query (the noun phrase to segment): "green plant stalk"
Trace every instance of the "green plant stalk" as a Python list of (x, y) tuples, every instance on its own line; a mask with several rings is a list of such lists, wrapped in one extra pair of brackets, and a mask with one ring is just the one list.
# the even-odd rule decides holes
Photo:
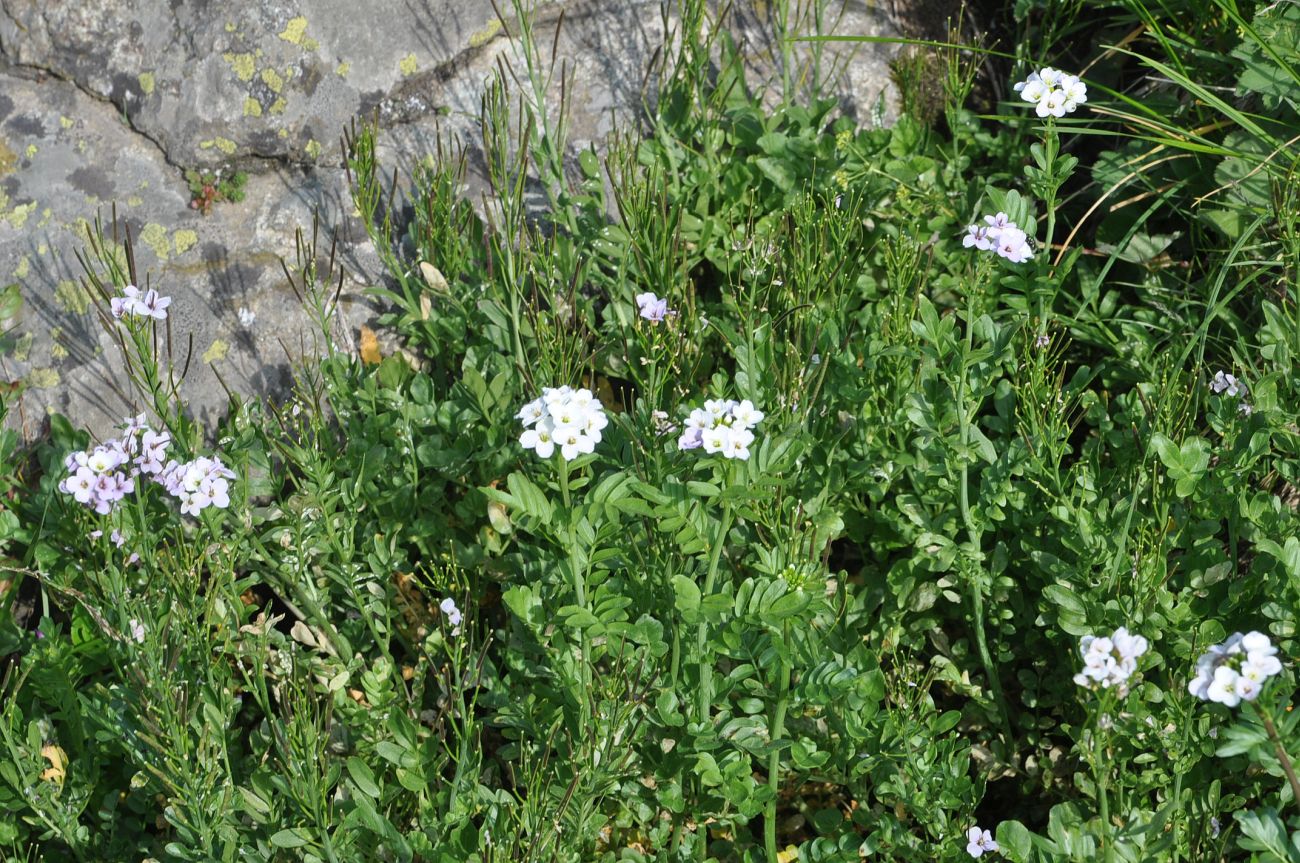
[(1093, 735), (1093, 754), (1092, 763), (1097, 792), (1103, 847), (1103, 859), (1109, 863), (1114, 859), (1114, 844), (1111, 839), (1111, 826), (1109, 809), (1108, 771), (1105, 765), (1105, 748), (1100, 735), (1100, 717), (1109, 713), (1109, 699), (1104, 699), (1098, 714), (1097, 726)]
[[(1059, 137), (1053, 120), (1049, 116), (1044, 143), (1047, 176), (1044, 191), (1044, 200), (1047, 221), (1044, 248), (1045, 254), (1050, 261), (1055, 228), (1056, 212), (1056, 195), (1059, 185), (1055, 177), (1056, 159), (1059, 148)], [(1046, 336), (1047, 326), (1045, 303), (1042, 292), (1035, 292), (1037, 296), (1037, 336)]]
[[(695, 658), (699, 666), (699, 684), (696, 703), (696, 722), (701, 725), (707, 724), (710, 718), (713, 683), (713, 668), (706, 655), (707, 623), (702, 621), (697, 625)], [(731, 526), (732, 510), (730, 501), (724, 503), (718, 531), (710, 551), (710, 560), (701, 597), (709, 597), (713, 591), (722, 549)], [(696, 850), (698, 860), (703, 861), (707, 856), (707, 825), (701, 822), (698, 827), (699, 834)]]
[[(776, 840), (777, 796), (780, 785), (780, 752), (775, 750), (769, 754), (768, 773), (768, 783), (772, 796), (767, 805), (764, 822), (764, 841), (768, 863), (778, 863)], [(773, 743), (783, 735), (788, 702), (791, 677), (791, 665), (784, 658), (780, 658), (780, 669), (777, 684), (777, 699), (774, 706), (769, 729), (769, 743)], [(783, 623), (781, 637), (784, 650), (789, 650), (789, 620)]]
[[(702, 723), (708, 721), (712, 697), (713, 673), (712, 664), (706, 660), (707, 623), (702, 621), (697, 625), (696, 640), (696, 659), (700, 667), (700, 679), (697, 694), (697, 721)], [(724, 502), (719, 528), (710, 552), (710, 560), (702, 593), (703, 598), (712, 595), (715, 582), (722, 549), (731, 526), (732, 510), (730, 502)]]
[(1300, 808), (1300, 777), (1297, 777), (1293, 763), (1282, 742), (1277, 730), (1270, 710), (1256, 700), (1253, 704), (1262, 721), (1291, 788), (1295, 805)]
[[(561, 463), (559, 472), (561, 493), (568, 521), (567, 530), (567, 547), (575, 597), (575, 603), (584, 610), (588, 610), (585, 586), (585, 574), (578, 564), (576, 552), (576, 540), (569, 484), (569, 462), (557, 453), (557, 457)], [(582, 690), (580, 699), (585, 715), (591, 688), (591, 669), (590, 648), (587, 630), (584, 628), (579, 630), (579, 638), (581, 654), (581, 666), (580, 671)]]
[[(957, 398), (960, 423), (959, 435), (962, 450), (959, 482), (961, 517), (967, 533), (972, 562), (982, 568), (982, 563), (976, 559), (980, 552), (981, 536), (972, 514), (969, 499), (968, 453), (971, 412), (966, 402), (967, 392), (967, 362), (973, 348), (974, 298), (972, 294), (966, 324), (965, 341), (960, 370)], [(1003, 732), (1009, 742), (1012, 738), (1011, 731), (1001, 686), (987, 643), (983, 591), (982, 583), (968, 573), (976, 646), (1000, 716)]]

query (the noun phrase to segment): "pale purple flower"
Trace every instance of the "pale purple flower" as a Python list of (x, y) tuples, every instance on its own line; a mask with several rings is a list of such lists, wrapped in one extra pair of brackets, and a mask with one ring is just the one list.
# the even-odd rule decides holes
[(154, 289), (150, 288), (146, 291), (137, 304), (137, 313), (161, 321), (167, 318), (166, 310), (172, 302), (171, 298), (162, 296)]
[(110, 312), (116, 320), (127, 314), (136, 314), (141, 292), (137, 286), (128, 284), (122, 288), (122, 296), (110, 298)]
[(181, 513), (198, 516), (202, 510), (210, 506), (225, 508), (229, 506), (229, 480), (235, 478), (234, 472), (225, 467), (219, 458), (199, 457), (185, 463), (170, 461), (155, 478), (168, 492), (181, 501)]
[(967, 853), (974, 858), (978, 858), (987, 853), (1000, 851), (1000, 847), (989, 830), (974, 826), (967, 831), (968, 843), (966, 847)]
[(766, 416), (748, 400), (738, 402), (734, 400), (712, 399), (706, 400), (702, 408), (693, 409), (684, 423), (684, 429), (678, 440), (678, 449), (682, 451), (703, 448), (706, 454), (720, 454), (729, 459), (747, 460), (750, 454), (749, 449), (755, 438), (751, 430)]
[(133, 618), (128, 621), (131, 637), (138, 643), (142, 643), (145, 639), (146, 631), (143, 625), (137, 620)]
[(668, 308), (666, 299), (660, 298), (652, 292), (647, 292), (636, 295), (635, 301), (638, 306), (640, 317), (655, 323), (661, 322), (670, 314), (676, 313)]

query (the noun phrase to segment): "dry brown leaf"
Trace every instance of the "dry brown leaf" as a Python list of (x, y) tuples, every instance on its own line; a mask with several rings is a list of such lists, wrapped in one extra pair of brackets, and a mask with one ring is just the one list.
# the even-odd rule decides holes
[(41, 755), (49, 761), (51, 765), (40, 775), (42, 780), (52, 781), (62, 786), (66, 773), (66, 767), (68, 760), (66, 753), (62, 748), (56, 745), (51, 744), (44, 746), (41, 750)]
[(367, 326), (363, 325), (360, 328), (360, 343), (359, 352), (362, 362), (369, 365), (378, 364), (382, 361), (383, 357), (380, 351), (377, 334)]

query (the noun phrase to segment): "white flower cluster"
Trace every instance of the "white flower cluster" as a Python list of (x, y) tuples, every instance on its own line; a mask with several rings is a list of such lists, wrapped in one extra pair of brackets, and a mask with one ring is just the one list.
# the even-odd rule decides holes
[(185, 463), (170, 461), (156, 479), (165, 489), (181, 501), (181, 513), (196, 516), (206, 507), (213, 506), (223, 509), (229, 506), (229, 481), (236, 475), (222, 464), (219, 458), (199, 457)]
[(557, 388), (544, 388), (542, 396), (523, 406), (516, 416), (526, 428), (519, 440), (524, 449), (534, 450), (540, 458), (550, 458), (558, 445), (563, 459), (570, 461), (582, 454), (591, 453), (602, 438), (602, 431), (608, 424), (608, 419), (600, 402), (588, 389), (579, 389), (564, 386)]
[(1248, 391), (1247, 385), (1233, 375), (1220, 370), (1216, 372), (1210, 384), (1211, 391), (1217, 394), (1239, 399), (1238, 411), (1246, 417), (1253, 413), (1253, 408), (1247, 399)]
[(1120, 627), (1109, 637), (1084, 636), (1080, 641), (1080, 650), (1084, 663), (1084, 668), (1072, 678), (1076, 684), (1092, 689), (1103, 688), (1115, 688), (1121, 696), (1128, 692), (1128, 679), (1136, 672), (1138, 658), (1148, 650), (1148, 641), (1143, 636), (1130, 634), (1125, 627)]
[(966, 235), (963, 239), (963, 246), (967, 248), (973, 247), (982, 251), (993, 251), (998, 255), (1014, 263), (1021, 263), (1033, 257), (1033, 251), (1027, 233), (1010, 220), (1006, 213), (1000, 212), (996, 214), (984, 216), (985, 225), (973, 224), (968, 226)]
[(692, 410), (685, 423), (685, 428), (678, 440), (679, 450), (689, 450), (702, 447), (709, 454), (721, 453), (725, 458), (747, 460), (750, 454), (749, 447), (754, 441), (753, 428), (766, 416), (748, 400), (739, 401), (715, 399), (706, 401), (704, 407)]
[(1000, 852), (1000, 847), (989, 830), (974, 826), (967, 831), (968, 843), (966, 849), (968, 854), (974, 858), (978, 858), (987, 852)]
[(1078, 76), (1065, 73), (1053, 68), (1046, 67), (1030, 74), (1027, 79), (1014, 85), (1014, 90), (1019, 93), (1024, 101), (1036, 104), (1036, 112), (1039, 117), (1063, 117), (1068, 113), (1074, 112), (1079, 104), (1087, 103), (1087, 87)]
[(142, 292), (136, 285), (125, 285), (122, 290), (122, 296), (110, 298), (110, 310), (113, 317), (118, 320), (127, 315), (135, 317), (149, 317), (161, 321), (167, 318), (167, 309), (171, 304), (171, 298), (162, 296), (152, 287)]
[(1199, 699), (1217, 702), (1233, 708), (1243, 701), (1255, 701), (1268, 678), (1281, 673), (1282, 665), (1276, 655), (1277, 649), (1263, 633), (1253, 631), (1244, 635), (1237, 631), (1223, 643), (1213, 646), (1197, 660), (1196, 675), (1188, 684), (1188, 691)]

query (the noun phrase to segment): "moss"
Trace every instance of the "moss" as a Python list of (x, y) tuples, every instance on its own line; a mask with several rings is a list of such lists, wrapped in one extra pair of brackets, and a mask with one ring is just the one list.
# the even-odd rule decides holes
[(170, 254), (171, 248), (170, 241), (166, 229), (158, 223), (148, 223), (140, 233), (140, 242), (152, 250), (159, 261), (166, 261)]
[(414, 74), (418, 68), (418, 62), (414, 52), (403, 57), (399, 64), (399, 70), (403, 76), (408, 76)]
[(56, 286), (54, 296), (55, 304), (63, 311), (80, 315), (87, 313), (90, 309), (91, 299), (87, 290), (80, 282), (69, 280), (59, 281)]
[(299, 16), (289, 20), (284, 30), (278, 34), (279, 38), (284, 41), (297, 45), (302, 45), (305, 34), (308, 24), (307, 17)]
[(143, 72), (138, 75), (138, 81), (144, 94), (148, 96), (153, 94), (156, 84), (155, 75), (151, 72)]
[(195, 231), (187, 229), (180, 229), (173, 233), (173, 242), (177, 256), (183, 254), (195, 245), (198, 240), (198, 236)]

